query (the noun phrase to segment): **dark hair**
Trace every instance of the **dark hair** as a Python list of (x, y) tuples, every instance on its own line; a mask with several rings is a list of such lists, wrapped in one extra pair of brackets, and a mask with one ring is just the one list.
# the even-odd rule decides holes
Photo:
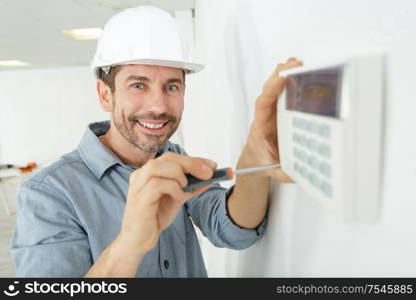
[(116, 75), (119, 71), (121, 66), (113, 66), (115, 67), (111, 67), (109, 73), (104, 72), (102, 68), (100, 66), (97, 70), (97, 78), (102, 80), (108, 86), (109, 86), (113, 94), (115, 91), (115, 77)]
[[(109, 86), (113, 94), (115, 91), (115, 77), (120, 70), (121, 69), (121, 65), (117, 65), (110, 68), (110, 70), (108, 74), (100, 67), (98, 67), (96, 71), (97, 74), (97, 78), (102, 80), (107, 86)], [(183, 76), (183, 83), (185, 86), (185, 74), (186, 74), (185, 70), (182, 70)]]

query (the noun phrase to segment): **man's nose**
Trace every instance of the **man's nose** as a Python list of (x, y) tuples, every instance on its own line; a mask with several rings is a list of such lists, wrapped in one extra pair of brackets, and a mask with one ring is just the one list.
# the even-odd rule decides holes
[(155, 114), (159, 114), (166, 113), (168, 109), (168, 102), (162, 90), (158, 89), (154, 89), (156, 90), (153, 90), (146, 102), (147, 106), (146, 110), (154, 112)]

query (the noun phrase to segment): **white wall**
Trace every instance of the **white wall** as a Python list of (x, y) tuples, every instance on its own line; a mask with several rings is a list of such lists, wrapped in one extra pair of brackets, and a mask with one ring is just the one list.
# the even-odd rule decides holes
[(40, 164), (52, 162), (62, 155), (76, 148), (88, 123), (109, 118), (99, 106), (95, 90), (95, 80), (88, 67), (73, 67), (71, 68), (7, 71), (0, 72), (0, 163), (14, 163), (24, 165), (29, 162), (34, 161)]
[(414, 131), (416, 127), (415, 115), (416, 110), (414, 74), (416, 46), (416, 4), (411, 0), (348, 1), (308, 0), (281, 1), (273, 0), (199, 0), (196, 5), (195, 35), (196, 39), (195, 58), (206, 65), (206, 70), (190, 78), (184, 120), (184, 140), (187, 151), (192, 155), (201, 155), (218, 161), (220, 166), (234, 165), (243, 144), (253, 112), (255, 97), (260, 93), (261, 87), (278, 62), (282, 62), (295, 55), (306, 63), (317, 63), (350, 55), (381, 51), (388, 54), (384, 172), (381, 221), (372, 225), (353, 225), (343, 223), (295, 185), (274, 185), (269, 213), (269, 225), (264, 238), (251, 248), (241, 252), (214, 249), (204, 240), (203, 245), (209, 276), (416, 276), (416, 194), (413, 188), (416, 177), (416, 142)]

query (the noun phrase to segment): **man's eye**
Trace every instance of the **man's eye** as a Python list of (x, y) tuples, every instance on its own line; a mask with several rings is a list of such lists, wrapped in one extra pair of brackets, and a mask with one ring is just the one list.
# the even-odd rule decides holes
[(140, 89), (144, 88), (144, 85), (141, 83), (135, 83), (131, 86), (134, 88), (136, 88)]
[(175, 85), (168, 85), (166, 88), (167, 91), (172, 92), (179, 90), (177, 89), (179, 88)]

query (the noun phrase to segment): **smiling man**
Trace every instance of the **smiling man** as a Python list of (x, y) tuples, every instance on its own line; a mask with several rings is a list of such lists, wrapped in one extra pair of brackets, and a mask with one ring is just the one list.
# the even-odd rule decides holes
[[(112, 123), (109, 131), (101, 138), (102, 142), (114, 151), (124, 161), (132, 165), (141, 166), (158, 151), (163, 148), (168, 140), (178, 128), (184, 107), (185, 76), (182, 69), (160, 66), (138, 65), (128, 65), (115, 67), (113, 70), (114, 86), (110, 87), (108, 83), (113, 81), (102, 75), (103, 80), (97, 81), (97, 90), (100, 97), (102, 107), (108, 112), (112, 112)], [(125, 153), (138, 153), (126, 157)], [(117, 149), (120, 145), (124, 149)], [(143, 157), (143, 152), (148, 154)], [(132, 161), (130, 156), (134, 157)]]
[[(261, 237), (265, 228), (270, 179), (274, 177), (283, 183), (291, 180), (279, 169), (237, 177), (234, 187), (228, 190), (217, 185), (205, 186), (191, 192), (184, 192), (187, 182), (185, 174), (189, 173), (201, 179), (210, 179), (217, 163), (203, 158), (189, 157), (182, 148), (168, 141), (179, 125), (184, 107), (185, 79), (186, 74), (200, 71), (203, 67), (190, 61), (188, 48), (175, 21), (168, 13), (152, 6), (140, 6), (123, 11), (109, 20), (99, 40), (92, 67), (97, 77), (97, 91), (101, 107), (111, 114), (111, 121), (89, 124), (78, 148), (60, 159), (25, 183), (19, 193), (17, 225), (12, 243), (12, 252), (16, 263), (17, 277), (207, 277), (193, 222), (215, 246), (242, 249), (249, 247)], [(244, 148), (238, 162), (237, 168), (251, 167), (278, 163), (276, 120), (276, 101), (284, 86), (284, 79), (279, 76), (279, 71), (301, 65), (296, 59), (290, 59), (284, 64), (279, 64), (256, 101), (255, 117)]]

